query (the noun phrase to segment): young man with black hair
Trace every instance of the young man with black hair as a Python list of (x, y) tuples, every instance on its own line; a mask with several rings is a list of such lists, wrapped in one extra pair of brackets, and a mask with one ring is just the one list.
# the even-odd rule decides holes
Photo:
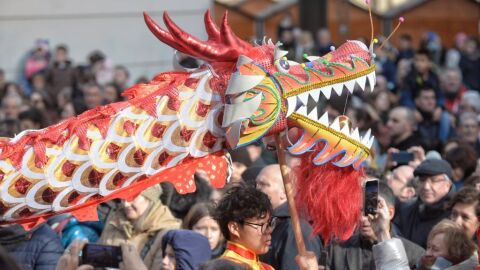
[(226, 250), (222, 257), (240, 264), (245, 264), (254, 270), (273, 270), (274, 268), (269, 265), (259, 261), (258, 255), (264, 254), (268, 251), (271, 244), (271, 235), (276, 220), (272, 218), (272, 206), (267, 195), (252, 186), (242, 184), (233, 187), (228, 190), (224, 197), (219, 203), (215, 211), (214, 218), (218, 223), (223, 234), (227, 240)]

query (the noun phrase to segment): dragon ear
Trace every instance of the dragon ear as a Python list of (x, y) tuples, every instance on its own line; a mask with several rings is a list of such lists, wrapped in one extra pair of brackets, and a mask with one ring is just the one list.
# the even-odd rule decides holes
[(216, 26), (212, 19), (209, 11), (207, 11), (204, 18), (205, 26), (208, 36), (208, 41), (203, 41), (198, 39), (184, 31), (174, 23), (165, 11), (163, 15), (163, 20), (168, 31), (159, 26), (145, 11), (144, 18), (148, 27), (155, 36), (161, 41), (173, 48), (179, 51), (209, 62), (235, 62), (241, 54), (244, 54), (253, 47), (248, 43), (242, 40), (235, 35), (228, 24), (227, 15), (225, 11), (220, 29)]

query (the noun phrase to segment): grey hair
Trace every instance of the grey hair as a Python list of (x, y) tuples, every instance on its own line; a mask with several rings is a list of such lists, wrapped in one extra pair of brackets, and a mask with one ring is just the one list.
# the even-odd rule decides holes
[(480, 95), (477, 91), (471, 90), (469, 90), (465, 92), (462, 98), (461, 103), (466, 102), (470, 105), (474, 107), (477, 113), (480, 112)]

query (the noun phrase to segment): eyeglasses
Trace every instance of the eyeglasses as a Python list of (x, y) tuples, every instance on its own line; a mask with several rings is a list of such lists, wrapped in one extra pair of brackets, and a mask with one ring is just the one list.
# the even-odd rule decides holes
[(278, 218), (276, 217), (271, 217), (268, 222), (262, 223), (261, 224), (249, 222), (247, 221), (243, 221), (244, 224), (249, 225), (256, 228), (260, 227), (261, 228), (261, 232), (262, 234), (266, 233), (269, 228), (273, 229), (272, 230), (276, 227), (278, 220)]
[(434, 185), (437, 184), (444, 182), (447, 180), (444, 175), (440, 175), (436, 176), (421, 176), (418, 178), (418, 182), (421, 184), (425, 184), (427, 182)]

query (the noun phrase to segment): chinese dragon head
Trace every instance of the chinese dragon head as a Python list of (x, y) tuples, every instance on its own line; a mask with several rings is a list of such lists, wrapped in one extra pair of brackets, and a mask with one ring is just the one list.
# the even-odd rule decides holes
[(368, 82), (372, 89), (375, 82), (375, 67), (371, 50), (360, 41), (348, 41), (323, 57), (307, 56), (305, 64), (287, 60), (287, 52), (271, 41), (255, 46), (236, 37), (229, 26), (225, 15), (219, 28), (206, 11), (205, 25), (209, 40), (202, 41), (183, 31), (164, 13), (165, 30), (144, 13), (145, 22), (155, 36), (170, 47), (204, 61), (204, 65), (191, 72), (166, 72), (158, 75), (148, 83), (133, 86), (124, 93), (129, 100), (99, 107), (41, 130), (24, 131), (13, 138), (0, 141), (0, 221), (4, 223), (20, 223), (29, 228), (56, 213), (70, 212), (82, 221), (96, 219), (95, 205), (113, 198), (131, 199), (149, 186), (164, 181), (171, 181), (181, 194), (195, 190), (193, 175), (196, 170), (204, 170), (213, 187), (222, 187), (229, 173), (229, 160), (226, 156), (226, 150), (247, 145), (277, 133), (288, 134), (288, 130), (295, 129), (301, 132), (287, 147), (290, 154), (300, 156), (303, 164), (295, 171), (298, 202), (313, 221), (315, 232), (321, 234), (324, 239), (334, 238), (345, 239), (351, 235), (360, 216), (362, 164), (369, 156), (373, 139), (368, 132), (362, 136), (345, 116), (330, 118), (324, 107), (332, 95), (347, 95), (357, 88), (365, 91)]

